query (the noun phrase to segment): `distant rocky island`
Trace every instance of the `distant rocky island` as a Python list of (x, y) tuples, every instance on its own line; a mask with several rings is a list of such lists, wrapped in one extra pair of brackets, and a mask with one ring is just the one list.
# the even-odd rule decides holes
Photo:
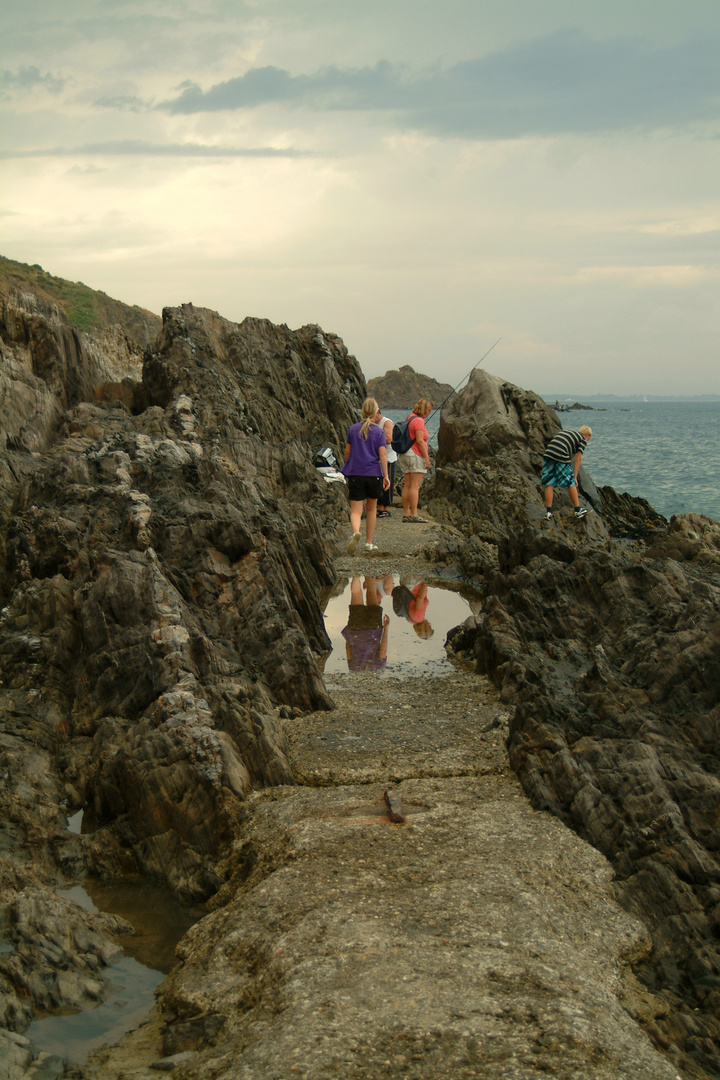
[(439, 406), (453, 391), (452, 385), (441, 383), (426, 375), (417, 372), (409, 365), (404, 365), (398, 370), (389, 370), (385, 375), (369, 380), (367, 384), (368, 394), (377, 399), (381, 408), (404, 409), (412, 409), (419, 398), (424, 397), (432, 401), (433, 406)]
[(561, 403), (557, 399), (552, 407), (553, 407), (556, 412), (567, 412), (575, 410), (595, 411), (593, 406), (586, 405), (576, 401), (576, 402), (571, 405), (565, 403)]

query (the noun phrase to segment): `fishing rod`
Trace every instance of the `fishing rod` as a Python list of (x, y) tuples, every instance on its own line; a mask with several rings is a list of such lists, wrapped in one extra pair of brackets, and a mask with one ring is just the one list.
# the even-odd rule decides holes
[(432, 410), (426, 420), (426, 424), (432, 415), (436, 412), (442, 409), (444, 405), (457, 391), (462, 384), (469, 378), (472, 373), (483, 361), (502, 339), (501, 336), (486, 352), (477, 362), (466, 376), (463, 377), (457, 385), (438, 407)]

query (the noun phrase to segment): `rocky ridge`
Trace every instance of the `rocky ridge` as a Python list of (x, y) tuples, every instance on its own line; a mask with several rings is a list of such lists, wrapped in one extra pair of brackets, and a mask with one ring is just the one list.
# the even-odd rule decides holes
[(667, 525), (646, 503), (595, 489), (584, 467), (578, 481), (583, 496), (597, 512), (576, 523), (565, 495), (556, 501), (561, 513), (546, 523), (538, 481), (541, 450), (556, 421), (539, 398), (478, 371), (466, 391), (448, 404), (440, 430), (437, 474), (428, 503), (436, 515), (460, 527), (464, 538), (444, 540), (437, 557), (477, 581), (485, 599), (482, 612), (453, 635), (452, 646), (492, 678), (504, 702), (515, 705), (509, 737), (510, 759), (535, 807), (550, 810), (610, 858), (618, 877), (618, 892), (628, 910), (647, 920), (654, 948), (638, 969), (644, 984), (672, 1002), (671, 1012), (649, 1024), (654, 1037), (692, 1077), (716, 1074), (720, 964), (717, 933), (720, 878), (715, 823), (719, 787), (716, 730), (720, 712), (720, 524), (699, 515), (679, 515)]
[[(107, 993), (104, 968), (125, 928), (75, 915), (87, 932), (62, 942), (56, 888), (87, 873), (111, 877), (130, 869), (164, 881), (178, 895), (215, 909), (180, 945), (180, 965), (162, 990), (163, 1012), (97, 1064), (95, 1076), (143, 1075), (160, 1052), (174, 1059), (178, 1076), (275, 1075), (298, 1045), (301, 1059), (291, 1071), (317, 1077), (397, 1067), (419, 1075), (535, 1077), (542, 1065), (567, 1078), (711, 1076), (715, 1065), (713, 742), (716, 696), (717, 524), (701, 518), (664, 523), (637, 505), (613, 504), (581, 473), (583, 495), (598, 513), (574, 523), (562, 498), (555, 522), (544, 522), (538, 483), (541, 448), (558, 421), (537, 397), (478, 371), (443, 416), (436, 477), (423, 491), (441, 531), (416, 534), (438, 576), (473, 581), (484, 599), (481, 611), (453, 636), (453, 647), (493, 680), (500, 699), (478, 678), (457, 701), (444, 689), (422, 688), (468, 721), (448, 752), (435, 722), (397, 754), (391, 695), (357, 732), (362, 747), (350, 774), (345, 744), (319, 752), (340, 723), (357, 723), (358, 684), (325, 686), (315, 661), (327, 644), (318, 602), (320, 588), (335, 580), (337, 543), (348, 521), (344, 491), (322, 481), (310, 463), (318, 445), (340, 449), (365, 393), (361, 371), (340, 340), (312, 326), (293, 331), (254, 318), (237, 325), (189, 305), (165, 311), (162, 332), (146, 351), (128, 341), (114, 352), (68, 329), (61, 312), (12, 295), (4, 300), (0, 369), (7, 406), (0, 509), (2, 825), (0, 829), (1, 988), (4, 1030), (0, 1048), (21, 1078), (41, 1068), (21, 1033), (58, 970), (51, 1007), (74, 1007)], [(369, 856), (367, 821), (385, 823), (376, 786), (388, 775), (407, 794), (412, 828), (385, 829)], [(424, 971), (405, 1025), (384, 1019), (418, 969)], [(507, 818), (501, 842), (509, 870), (498, 877), (486, 869), (497, 853), (485, 840)], [(516, 791), (503, 754), (506, 722), (512, 761), (539, 814)], [(84, 805), (92, 826), (81, 837), (67, 832), (67, 815)], [(531, 856), (523, 865), (517, 836), (556, 866), (546, 879)], [(628, 914), (617, 910), (604, 852), (615, 867)], [(458, 1016), (455, 998), (474, 970), (481, 973)], [(480, 865), (487, 880), (470, 897), (466, 884)], [(441, 980), (444, 994), (433, 1002), (423, 988)], [(375, 915), (386, 907), (389, 928), (375, 932)], [(308, 1034), (291, 1044), (290, 1017)], [(455, 852), (457, 875), (441, 858), (445, 849)], [(517, 988), (533, 980), (538, 994), (524, 998)], [(427, 950), (436, 929), (443, 935), (438, 953)], [(669, 1056), (652, 1050), (640, 1022)], [(576, 972), (597, 973), (583, 990)], [(513, 953), (503, 951), (512, 922)]]
[[(241, 806), (253, 787), (287, 782), (291, 777), (280, 713), (332, 706), (314, 660), (327, 641), (316, 596), (333, 578), (332, 543), (341, 506), (310, 462), (318, 444), (339, 448), (365, 392), (361, 371), (340, 340), (312, 325), (295, 332), (252, 318), (238, 326), (190, 305), (164, 312), (163, 331), (147, 351), (123, 335), (92, 337), (71, 330), (59, 308), (12, 290), (2, 296), (0, 373), (3, 429), (0, 512), (0, 756), (1, 760), (0, 899), (4, 929), (0, 976), (5, 1024), (19, 1034), (36, 1008), (75, 1007), (83, 994), (94, 1001), (108, 991), (101, 970), (117, 946), (109, 943), (96, 963), (79, 950), (79, 982), (64, 977), (54, 998), (43, 991), (45, 964), (68, 965), (41, 940), (56, 937), (47, 918), (20, 920), (18, 904), (27, 891), (45, 900), (36, 909), (47, 913), (58, 888), (89, 873), (109, 878), (131, 870), (163, 882), (185, 901), (203, 901), (219, 889), (218, 853), (234, 834)], [(67, 816), (83, 806), (93, 829), (78, 837), (67, 832)]]

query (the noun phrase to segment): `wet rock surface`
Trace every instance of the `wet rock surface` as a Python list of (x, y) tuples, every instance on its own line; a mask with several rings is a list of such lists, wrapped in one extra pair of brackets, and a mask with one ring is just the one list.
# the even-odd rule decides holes
[[(150, 1076), (161, 1055), (194, 1054), (175, 1074), (187, 1078), (238, 1078), (367, 1076), (532, 1078), (547, 1075), (615, 1080), (620, 1077), (678, 1078), (677, 1068), (653, 1047), (642, 1026), (669, 1006), (638, 983), (631, 969), (652, 947), (643, 923), (620, 908), (613, 894), (612, 871), (604, 857), (548, 813), (534, 811), (508, 764), (506, 745), (510, 713), (487, 679), (459, 669), (453, 676), (412, 679), (368, 678), (349, 672), (327, 681), (336, 708), (284, 720), (295, 784), (254, 792), (245, 803), (246, 817), (226, 861), (232, 869), (216, 898), (217, 909), (192, 929), (178, 947), (179, 964), (160, 988), (158, 1009), (147, 1025), (91, 1060), (90, 1075), (107, 1079)], [(407, 527), (397, 517), (377, 524), (378, 553), (337, 560), (338, 571), (385, 575), (407, 566), (432, 573), (422, 551), (434, 549), (443, 531), (433, 524)], [(405, 822), (393, 824), (386, 794), (390, 785)]]

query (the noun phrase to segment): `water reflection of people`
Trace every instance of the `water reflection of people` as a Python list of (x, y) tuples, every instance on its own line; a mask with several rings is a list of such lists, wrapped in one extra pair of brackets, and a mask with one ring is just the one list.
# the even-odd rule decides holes
[(393, 600), (393, 608), (396, 614), (405, 617), (412, 625), (418, 636), (422, 638), (429, 638), (435, 632), (425, 616), (429, 602), (427, 583), (422, 581), (411, 589), (402, 583), (394, 588), (392, 592)]
[(348, 623), (342, 632), (346, 645), (346, 654), (349, 670), (356, 672), (369, 672), (382, 670), (386, 667), (390, 617), (383, 614), (375, 578), (366, 577), (364, 585), (358, 577), (353, 577), (351, 583), (350, 601)]

